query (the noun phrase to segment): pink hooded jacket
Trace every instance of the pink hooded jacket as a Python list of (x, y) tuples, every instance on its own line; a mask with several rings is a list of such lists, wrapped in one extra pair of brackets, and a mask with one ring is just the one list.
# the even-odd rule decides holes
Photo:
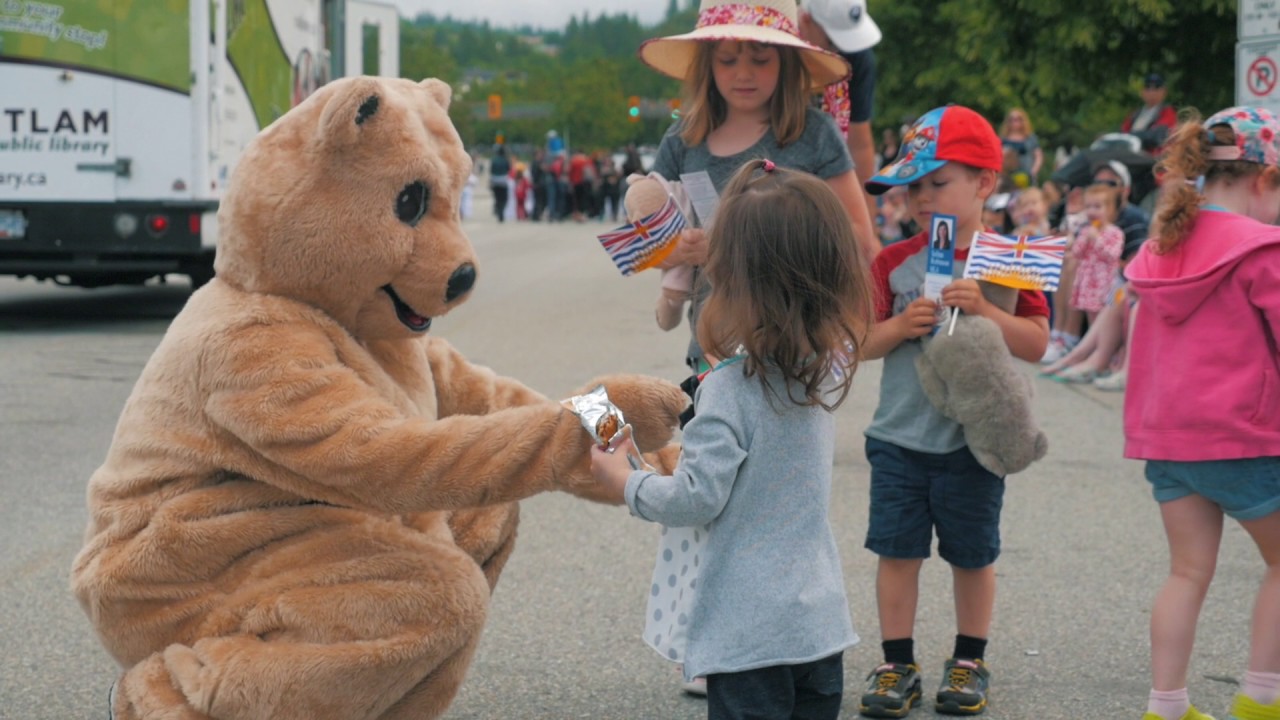
[(1124, 411), (1125, 457), (1140, 459), (1194, 461), (1280, 456), (1280, 358), (1276, 349), (1280, 330), (1280, 228), (1229, 212), (1201, 210), (1189, 235), (1171, 252), (1158, 256), (1145, 244), (1124, 272), (1141, 299), (1131, 343)]

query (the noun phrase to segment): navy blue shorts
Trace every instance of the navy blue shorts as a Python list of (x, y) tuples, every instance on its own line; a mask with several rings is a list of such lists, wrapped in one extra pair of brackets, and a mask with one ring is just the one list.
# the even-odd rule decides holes
[(944, 454), (918, 452), (876, 439), (866, 438), (866, 452), (871, 468), (869, 520), (865, 547), (880, 556), (901, 559), (929, 558), (934, 529), (937, 533), (940, 556), (953, 566), (964, 569), (979, 569), (995, 563), (1000, 551), (999, 521), (1005, 486), (1005, 480), (981, 466), (967, 448)]
[(1246, 521), (1258, 519), (1280, 510), (1280, 458), (1272, 457), (1188, 462), (1166, 461), (1150, 461), (1146, 463), (1145, 476), (1152, 485), (1154, 498), (1161, 504), (1193, 494), (1199, 495), (1218, 505), (1226, 515), (1238, 521)]

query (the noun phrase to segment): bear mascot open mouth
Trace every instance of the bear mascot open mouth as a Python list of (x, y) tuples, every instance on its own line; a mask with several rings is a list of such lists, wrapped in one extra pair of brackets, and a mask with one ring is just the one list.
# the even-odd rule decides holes
[[(360, 77), (331, 82), (268, 127), (245, 150), (220, 205), (216, 277), (192, 295), (145, 366), (121, 415), (106, 459), (89, 481), (89, 528), (72, 570), (72, 588), (102, 642), (124, 670), (111, 687), (111, 716), (119, 719), (188, 717), (297, 719), (436, 718), (445, 711), (465, 676), (483, 627), (491, 592), (515, 544), (519, 500), (552, 489), (600, 499), (589, 468), (592, 439), (572, 411), (513, 379), (472, 363), (445, 340), (428, 332), (434, 319), (454, 309), (480, 287), (477, 259), (460, 225), (459, 202), (472, 163), (447, 115), (451, 94), (444, 82)], [(674, 462), (670, 439), (689, 398), (675, 385), (654, 377), (618, 374), (585, 382), (586, 389), (602, 381), (654, 464)]]

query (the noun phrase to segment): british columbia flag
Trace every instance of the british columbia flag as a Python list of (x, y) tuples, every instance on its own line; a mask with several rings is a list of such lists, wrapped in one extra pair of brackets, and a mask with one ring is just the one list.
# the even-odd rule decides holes
[(686, 226), (686, 221), (673, 199), (669, 195), (663, 206), (656, 212), (635, 222), (598, 236), (599, 241), (625, 277), (658, 265), (674, 248), (677, 236)]
[(1067, 236), (1007, 236), (985, 232), (976, 232), (970, 249), (964, 276), (1020, 289), (1050, 291), (1057, 291), (1068, 240)]

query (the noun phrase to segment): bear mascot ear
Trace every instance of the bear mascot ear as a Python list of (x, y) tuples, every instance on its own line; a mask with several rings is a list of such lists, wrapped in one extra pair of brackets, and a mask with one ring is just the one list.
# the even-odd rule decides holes
[(447, 112), (451, 102), (451, 86), (441, 80), (434, 78), (426, 78), (419, 85), (426, 89), (441, 106)]
[(357, 142), (365, 130), (378, 125), (379, 113), (387, 99), (382, 96), (383, 89), (375, 78), (361, 76), (348, 83), (326, 103), (321, 113), (320, 124), (322, 142), (336, 146), (347, 146)]

